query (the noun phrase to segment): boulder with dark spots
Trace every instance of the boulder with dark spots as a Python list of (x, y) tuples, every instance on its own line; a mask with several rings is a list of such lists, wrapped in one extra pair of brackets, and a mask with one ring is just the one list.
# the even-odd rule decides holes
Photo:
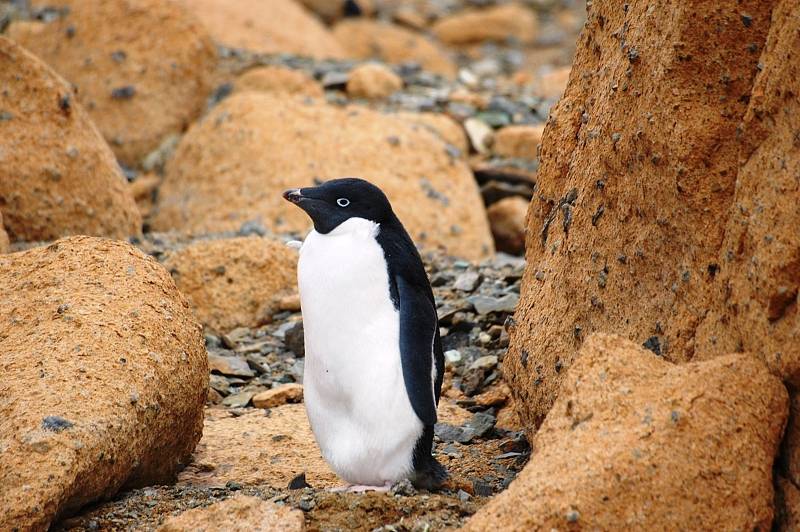
[(259, 0), (179, 0), (183, 5), (200, 19), (207, 28), (216, 43), (232, 48), (245, 49), (254, 52), (268, 54), (290, 53), (319, 59), (344, 58), (346, 54), (342, 47), (318, 19), (293, 0), (270, 0), (266, 2)]
[(216, 62), (216, 51), (206, 30), (192, 15), (175, 3), (156, 0), (36, 0), (33, 5), (59, 8), (62, 15), (47, 23), (20, 22), (11, 25), (8, 35), (37, 55), (78, 88), (77, 99), (84, 106), (120, 161), (131, 167), (136, 166), (170, 134), (181, 133), (201, 112), (212, 87), (212, 77)]
[(6, 118), (0, 119), (0, 209), (2, 216), (0, 227), (0, 250), (3, 246), (5, 232), (12, 242), (49, 240), (72, 234), (85, 234), (124, 239), (141, 233), (141, 217), (127, 184), (111, 151), (74, 95), (73, 89), (44, 63), (15, 43), (0, 35), (0, 114)]
[(698, 330), (698, 352), (705, 357), (730, 350), (743, 350), (761, 354), (772, 371), (797, 388), (800, 384), (800, 230), (800, 178), (800, 51), (800, 13), (795, 2), (782, 0), (774, 9), (769, 35), (759, 62), (760, 71), (755, 81), (747, 112), (739, 129), (740, 146), (737, 185), (719, 254), (707, 263), (704, 277), (716, 279), (720, 304), (711, 311)]
[[(762, 358), (773, 373), (787, 382), (792, 393), (792, 414), (786, 432), (781, 462), (785, 482), (786, 504), (798, 503), (796, 486), (800, 485), (800, 400), (797, 390), (800, 385), (800, 230), (800, 178), (800, 56), (800, 14), (795, 1), (780, 0), (773, 10), (770, 31), (759, 60), (759, 69), (749, 101), (748, 109), (737, 133), (740, 144), (736, 189), (719, 254), (707, 263), (705, 277), (715, 279), (716, 302), (698, 328), (695, 341), (699, 359), (711, 358), (727, 351), (740, 350), (754, 353)], [(800, 514), (800, 505), (785, 510), (795, 521)]]
[(199, 240), (167, 254), (163, 262), (172, 275), (178, 287), (187, 298), (201, 323), (219, 332), (227, 332), (237, 327), (255, 327), (270, 320), (273, 313), (277, 311), (282, 298), (296, 291), (296, 274), (297, 252), (275, 238), (250, 236), (245, 237)]
[(201, 435), (208, 380), (208, 369), (200, 327), (164, 267), (126, 243), (83, 236), (64, 239), (42, 248), (0, 256), (0, 373), (0, 420), (0, 530), (46, 530), (54, 520), (96, 500), (111, 497), (121, 488), (169, 482), (188, 461)]
[(773, 464), (787, 415), (787, 391), (756, 357), (741, 354), (725, 355), (706, 362), (673, 365), (621, 337), (598, 334), (590, 336), (563, 382), (562, 392), (535, 436), (531, 460), (506, 491), (494, 498), (469, 521), (465, 530), (651, 530), (769, 530), (774, 516), (772, 475)]
[(248, 221), (258, 221), (271, 231), (304, 233), (310, 226), (309, 217), (283, 199), (281, 194), (286, 189), (313, 185), (316, 181), (350, 176), (363, 178), (379, 186), (387, 195), (396, 213), (417, 243), (424, 248), (441, 248), (453, 255), (471, 259), (486, 257), (493, 251), (491, 236), (478, 188), (466, 163), (449, 157), (441, 139), (432, 132), (399, 119), (361, 107), (340, 108), (320, 102), (303, 102), (293, 98), (247, 92), (233, 95), (219, 104), (184, 136), (173, 158), (167, 166), (165, 179), (160, 189), (158, 211), (153, 220), (154, 229), (195, 233), (237, 230)]
[[(598, 0), (591, 3), (566, 92), (551, 112), (541, 146), (536, 192), (527, 217), (526, 269), (515, 327), (510, 332), (510, 349), (503, 366), (524, 423), (532, 429), (541, 422), (556, 398), (565, 372), (555, 372), (556, 360), (568, 369), (586, 336), (594, 331), (617, 333), (641, 345), (651, 337), (658, 337), (661, 355), (673, 362), (689, 361), (696, 355), (695, 331), (708, 310), (714, 307), (715, 282), (712, 264), (718, 265), (730, 209), (734, 206), (740, 146), (737, 129), (746, 116), (760, 59), (745, 42), (761, 50), (767, 37), (774, 1), (724, 0), (717, 2), (673, 0), (653, 11), (648, 4), (628, 3), (626, 9), (614, 0)], [(749, 27), (741, 23), (742, 11), (752, 16)], [(521, 362), (523, 352), (530, 353), (527, 368)]]

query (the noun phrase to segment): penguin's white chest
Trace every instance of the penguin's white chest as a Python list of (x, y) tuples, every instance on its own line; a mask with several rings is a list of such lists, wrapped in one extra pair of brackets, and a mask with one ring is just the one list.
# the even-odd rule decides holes
[(411, 472), (413, 449), (422, 432), (422, 424), (413, 411), (404, 384), (399, 346), (399, 314), (391, 301), (388, 274), (383, 251), (375, 238), (379, 230), (379, 225), (360, 218), (352, 218), (324, 236), (312, 230), (300, 250), (298, 276), (304, 325), (306, 357), (304, 381), (306, 408), (313, 431), (325, 458), (340, 477), (353, 484), (380, 485), (403, 478)]

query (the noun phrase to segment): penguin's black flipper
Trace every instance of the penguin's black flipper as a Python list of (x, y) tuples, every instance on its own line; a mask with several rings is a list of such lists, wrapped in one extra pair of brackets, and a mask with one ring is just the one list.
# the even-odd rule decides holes
[(433, 369), (438, 337), (438, 321), (435, 307), (422, 287), (413, 285), (399, 274), (395, 279), (398, 293), (400, 320), (400, 350), (404, 383), (412, 406), (416, 414), (426, 427), (435, 425), (437, 419), (436, 407), (438, 400), (433, 379)]

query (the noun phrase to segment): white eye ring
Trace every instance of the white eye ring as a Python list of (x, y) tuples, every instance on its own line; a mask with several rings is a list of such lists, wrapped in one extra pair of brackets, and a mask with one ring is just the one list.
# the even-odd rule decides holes
[(346, 207), (350, 204), (350, 200), (346, 198), (340, 198), (335, 202), (341, 207)]

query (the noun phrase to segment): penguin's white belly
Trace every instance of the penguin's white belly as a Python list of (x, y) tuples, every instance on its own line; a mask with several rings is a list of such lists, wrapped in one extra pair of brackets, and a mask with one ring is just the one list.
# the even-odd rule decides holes
[(399, 347), (399, 314), (392, 304), (387, 269), (382, 249), (375, 239), (379, 226), (364, 219), (352, 218), (327, 235), (311, 232), (301, 247), (298, 272), (304, 327), (306, 356), (304, 382), (306, 407), (311, 426), (324, 457), (340, 477), (353, 484), (380, 485), (406, 477), (411, 472), (413, 449), (424, 427), (411, 406), (404, 384)]

